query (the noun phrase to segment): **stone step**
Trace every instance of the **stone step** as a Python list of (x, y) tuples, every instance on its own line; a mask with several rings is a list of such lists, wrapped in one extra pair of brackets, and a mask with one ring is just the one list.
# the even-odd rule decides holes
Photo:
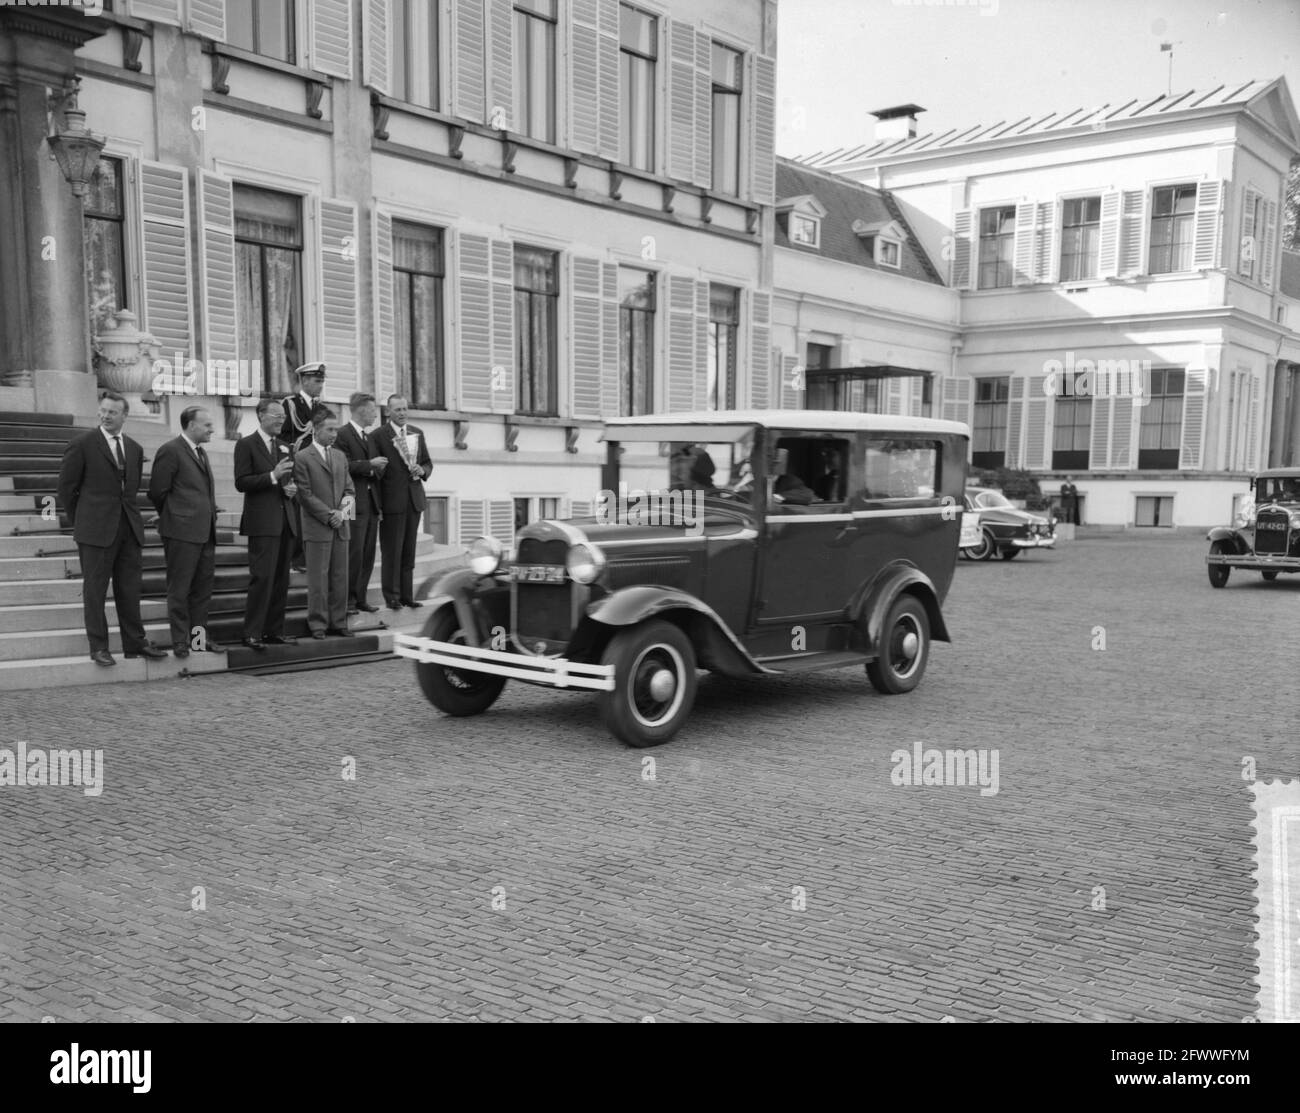
[(0, 411), (0, 426), (15, 425), (70, 427), (74, 425), (73, 415), (26, 412)]
[[(29, 632), (50, 632), (83, 628), (83, 609), (79, 590), (76, 599), (58, 602), (26, 602), (0, 606), (0, 632), (8, 633)], [(246, 605), (246, 591), (214, 592), (210, 609), (211, 616), (242, 616)], [(167, 607), (165, 597), (148, 597), (141, 600), (141, 616), (146, 623), (166, 621)], [(305, 576), (296, 576), (302, 584), (291, 584), (287, 602), (290, 609), (305, 607), (307, 595)], [(110, 597), (106, 605), (107, 620), (111, 627), (117, 624), (116, 606)], [(376, 606), (379, 594), (377, 589), (374, 593)]]
[[(38, 534), (23, 536), (0, 535), (0, 558), (15, 557), (77, 556), (78, 548), (70, 529), (63, 532)], [(245, 538), (230, 530), (219, 529), (217, 534), (218, 546), (245, 549)], [(156, 529), (146, 528), (144, 552), (146, 560), (151, 553), (163, 554), (162, 540)]]
[[(4, 510), (0, 504), (0, 536), (65, 535), (71, 539), (72, 528), (61, 523), (63, 519), (61, 513), (54, 520), (38, 513), (24, 513), (32, 509), (29, 499), (27, 505), (18, 510)], [(237, 533), (241, 514), (233, 511), (223, 511), (217, 515), (218, 531)], [(148, 514), (144, 515), (146, 523), (146, 532), (156, 532), (156, 525), (149, 525), (150, 516), (157, 518), (151, 506)]]

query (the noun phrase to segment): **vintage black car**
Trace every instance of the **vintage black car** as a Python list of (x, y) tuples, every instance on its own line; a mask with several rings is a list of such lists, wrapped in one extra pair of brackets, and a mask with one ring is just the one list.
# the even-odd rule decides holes
[(1279, 468), (1261, 472), (1252, 482), (1253, 504), (1247, 504), (1233, 527), (1217, 527), (1209, 531), (1206, 538), (1211, 542), (1207, 562), (1209, 581), (1214, 588), (1225, 587), (1232, 567), (1260, 571), (1264, 581), (1274, 581), (1281, 572), (1300, 572), (1300, 468)]
[(1013, 559), (1027, 548), (1052, 548), (1056, 540), (1054, 525), (1049, 519), (1016, 507), (998, 489), (972, 486), (965, 490), (965, 510), (978, 514), (980, 537), (978, 544), (964, 549), (964, 554), (971, 560), (989, 560), (996, 554), (1007, 560)]
[(542, 685), (596, 690), (605, 724), (622, 742), (639, 747), (664, 743), (679, 730), (694, 704), (698, 667), (734, 677), (777, 676), (860, 664), (881, 693), (906, 693), (920, 683), (933, 639), (950, 640), (940, 608), (954, 574), (969, 433), (964, 424), (929, 419), (814, 411), (752, 411), (658, 415), (610, 420), (606, 426), (607, 458), (593, 516), (532, 523), (519, 530), (510, 561), (496, 540), (482, 538), (470, 548), (470, 568), (451, 572), (424, 588), (433, 610), (422, 636), (396, 636), (394, 652), (412, 659), (426, 698), (447, 715), (473, 715), (489, 708), (509, 678)]

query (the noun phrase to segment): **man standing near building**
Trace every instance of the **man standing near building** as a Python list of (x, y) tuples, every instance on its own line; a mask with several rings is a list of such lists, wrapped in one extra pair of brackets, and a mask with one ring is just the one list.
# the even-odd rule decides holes
[(159, 447), (152, 469), (147, 497), (159, 512), (167, 573), (168, 610), (173, 651), (177, 657), (186, 658), (191, 650), (220, 653), (226, 650), (207, 634), (207, 621), (214, 580), (216, 532), (216, 510), (213, 478), (210, 464), (203, 446), (213, 435), (213, 420), (206, 409), (191, 405), (180, 414), (181, 435)]
[(421, 606), (414, 598), (413, 575), (418, 524), (427, 504), (423, 483), (432, 472), (432, 464), (422, 431), (406, 422), (407, 400), (399, 395), (392, 395), (387, 402), (389, 420), (372, 434), (372, 442), (379, 453), (387, 458), (388, 466), (381, 479), (380, 499), (383, 519), (380, 525), (380, 543), (382, 555), (382, 588), (387, 607), (396, 610), (403, 606), (414, 608)]
[[(284, 418), (280, 431), (280, 437), (291, 445), (291, 455), (299, 449), (311, 443), (313, 432), (313, 417), (325, 405), (319, 401), (325, 380), (326, 366), (323, 362), (313, 362), (299, 366), (294, 372), (298, 385), (298, 391), (282, 399)], [(291, 548), (291, 568), (296, 571), (305, 571), (300, 515), (298, 532), (294, 536)]]
[(1066, 524), (1078, 524), (1078, 491), (1073, 481), (1073, 477), (1067, 475), (1064, 482), (1061, 486), (1060, 491), (1063, 520)]
[(347, 456), (349, 471), (356, 490), (356, 509), (349, 546), (349, 594), (348, 613), (375, 612), (378, 608), (369, 604), (367, 594), (374, 566), (380, 514), (380, 502), (377, 484), (388, 464), (388, 459), (376, 452), (366, 431), (376, 420), (377, 408), (373, 395), (358, 391), (349, 397), (351, 420), (340, 427), (336, 446)]
[(243, 629), (243, 644), (255, 650), (263, 650), (266, 644), (296, 644), (296, 639), (284, 635), (291, 552), (299, 524), (290, 448), (277, 437), (283, 410), (272, 398), (263, 398), (256, 407), (260, 429), (236, 442), (234, 454), (234, 485), (245, 496), (239, 532), (248, 538), (249, 581)]
[(308, 583), (308, 622), (313, 638), (322, 639), (328, 634), (353, 637), (347, 626), (348, 560), (349, 528), (355, 505), (355, 491), (344, 454), (332, 447), (338, 432), (338, 420), (331, 410), (322, 407), (313, 418), (314, 440), (295, 455), (294, 478), (298, 486)]
[(166, 651), (148, 644), (141, 617), (141, 578), (144, 526), (136, 499), (142, 476), (144, 453), (139, 444), (121, 433), (130, 406), (121, 394), (105, 391), (98, 407), (99, 429), (76, 436), (65, 448), (57, 488), (58, 501), (74, 530), (83, 577), (83, 612), (91, 659), (101, 666), (116, 665), (109, 649), (109, 633), (105, 610), (108, 583), (112, 582), (115, 608), (125, 657), (166, 658)]

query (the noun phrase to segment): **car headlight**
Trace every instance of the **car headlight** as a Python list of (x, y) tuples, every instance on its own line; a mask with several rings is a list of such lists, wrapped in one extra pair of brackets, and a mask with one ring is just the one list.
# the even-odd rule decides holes
[(502, 560), (503, 550), (501, 545), (495, 538), (484, 536), (475, 540), (468, 549), (469, 567), (478, 575), (490, 575), (498, 568)]
[(571, 578), (576, 582), (582, 584), (589, 584), (595, 581), (604, 569), (606, 561), (602, 552), (594, 545), (579, 543), (570, 547), (566, 559), (566, 568)]

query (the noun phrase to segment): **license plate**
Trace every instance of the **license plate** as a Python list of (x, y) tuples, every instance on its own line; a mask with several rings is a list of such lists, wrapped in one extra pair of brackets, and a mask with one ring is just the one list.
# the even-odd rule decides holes
[(566, 582), (566, 570), (564, 566), (552, 565), (515, 565), (510, 568), (510, 580), (517, 582), (548, 583), (553, 584)]

